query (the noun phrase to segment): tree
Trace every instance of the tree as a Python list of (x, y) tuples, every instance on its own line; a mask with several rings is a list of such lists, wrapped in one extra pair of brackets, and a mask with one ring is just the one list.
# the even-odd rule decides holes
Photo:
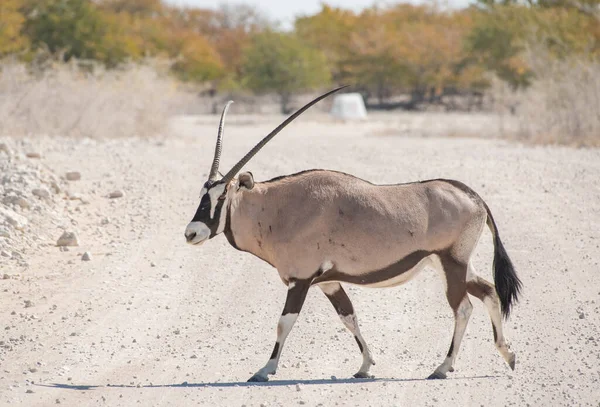
[(125, 28), (118, 20), (109, 18), (98, 9), (96, 5), (89, 0), (27, 0), (24, 9), (28, 18), (24, 26), (24, 31), (31, 41), (34, 48), (47, 48), (51, 53), (56, 54), (62, 53), (63, 59), (67, 61), (72, 58), (93, 59), (103, 62), (110, 66), (115, 66), (137, 51), (133, 40), (127, 36)]
[(27, 44), (27, 39), (21, 35), (21, 30), (25, 20), (24, 15), (19, 11), (22, 6), (22, 0), (2, 0), (0, 3), (0, 57), (10, 53), (13, 53), (21, 50), (25, 48)]
[(319, 51), (306, 45), (293, 35), (269, 31), (255, 35), (251, 46), (246, 50), (243, 68), (244, 74), (243, 80), (246, 86), (256, 92), (275, 92), (279, 95), (282, 114), (288, 113), (291, 95), (296, 92), (312, 89), (328, 83), (330, 79), (330, 73), (327, 68), (324, 55)]

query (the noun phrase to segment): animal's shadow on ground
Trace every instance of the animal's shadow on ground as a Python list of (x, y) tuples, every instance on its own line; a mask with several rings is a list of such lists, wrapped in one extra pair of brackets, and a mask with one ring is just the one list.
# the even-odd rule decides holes
[[(159, 384), (137, 385), (112, 384), (102, 385), (82, 385), (58, 383), (44, 384), (37, 383), (38, 386), (62, 389), (85, 391), (103, 388), (199, 388), (203, 387), (212, 388), (255, 387), (266, 387), (289, 386), (298, 384), (303, 385), (324, 385), (374, 383), (381, 382), (413, 382), (430, 381), (425, 378), (366, 378), (362, 379), (352, 378), (338, 378), (336, 379), (291, 380), (273, 380), (266, 382), (211, 382), (191, 383), (185, 382), (178, 384)], [(497, 378), (499, 376), (486, 375), (480, 376), (461, 377), (445, 379), (449, 381)]]

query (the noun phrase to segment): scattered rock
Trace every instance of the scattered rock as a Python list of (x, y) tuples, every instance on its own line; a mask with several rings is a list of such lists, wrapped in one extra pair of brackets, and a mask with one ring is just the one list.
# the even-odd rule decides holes
[(84, 261), (90, 261), (92, 260), (92, 256), (90, 252), (87, 251), (82, 255), (81, 260)]
[(6, 205), (13, 205), (18, 206), (24, 209), (28, 209), (30, 208), (30, 204), (27, 200), (27, 199), (22, 196), (11, 194), (12, 195), (8, 195), (3, 198), (2, 203)]
[(10, 275), (9, 275), (5, 273), (4, 275), (3, 273), (3, 279), (6, 280), (10, 279)]
[(579, 314), (579, 319), (583, 319), (585, 318), (585, 314), (582, 312), (580, 313)]
[(30, 394), (34, 393), (34, 391), (30, 389), (26, 390), (27, 395), (28, 394)]
[(28, 223), (28, 219), (23, 216), (18, 214), (10, 209), (0, 206), (0, 222), (4, 218), (6, 222), (18, 230), (23, 230)]
[(124, 194), (123, 193), (121, 190), (115, 190), (109, 194), (109, 198), (113, 199), (115, 198), (119, 198), (123, 197)]
[(41, 153), (37, 152), (28, 152), (27, 154), (26, 152), (26, 157), (30, 158), (39, 159), (41, 158)]
[(47, 189), (43, 188), (38, 188), (40, 189), (34, 189), (32, 192), (33, 195), (38, 197), (41, 198), (46, 199), (50, 197), (50, 193)]
[(106, 225), (110, 223), (110, 218), (106, 217), (101, 220), (101, 225)]
[(80, 172), (75, 171), (71, 171), (66, 173), (66, 179), (70, 181), (76, 181), (81, 179), (81, 175)]
[(12, 254), (4, 250), (3, 249), (0, 253), (0, 255), (4, 257), (11, 258), (12, 256)]
[(62, 246), (60, 247), (69, 246), (79, 246), (78, 238), (76, 234), (72, 232), (65, 231), (58, 240), (57, 242), (57, 246)]
[(30, 300), (24, 300), (24, 304), (25, 308), (29, 308), (34, 306), (34, 303)]
[(192, 354), (190, 358), (193, 359), (197, 359), (197, 357), (194, 353), (193, 356)]

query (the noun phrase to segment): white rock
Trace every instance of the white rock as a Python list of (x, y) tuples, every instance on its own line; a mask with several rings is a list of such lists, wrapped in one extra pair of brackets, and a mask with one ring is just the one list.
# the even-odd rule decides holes
[(3, 219), (16, 229), (19, 230), (23, 230), (28, 223), (28, 219), (21, 215), (20, 215), (13, 211), (7, 208), (0, 206), (0, 220)]
[(44, 188), (41, 188), (37, 189), (33, 189), (32, 194), (40, 198), (44, 198), (45, 199), (50, 197), (50, 194), (48, 190)]
[(92, 256), (91, 253), (86, 251), (82, 256), (81, 259), (83, 261), (88, 261), (92, 260)]
[(62, 246), (60, 247), (69, 246), (79, 246), (78, 238), (76, 234), (72, 232), (65, 231), (58, 240), (57, 242), (57, 246)]
[(70, 181), (76, 181), (81, 179), (81, 173), (76, 171), (66, 172), (66, 179)]
[(115, 190), (117, 191), (114, 191), (109, 194), (109, 198), (119, 198), (124, 196), (123, 192), (119, 190)]

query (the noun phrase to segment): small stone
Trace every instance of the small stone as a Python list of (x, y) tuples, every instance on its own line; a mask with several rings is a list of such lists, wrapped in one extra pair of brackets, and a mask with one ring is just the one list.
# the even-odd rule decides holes
[(302, 390), (300, 385), (298, 384), (296, 384), (296, 391), (299, 392)]
[(6, 143), (0, 143), (0, 151), (2, 152), (4, 152), (8, 155), (12, 154), (11, 153), (10, 149)]
[(30, 389), (26, 390), (27, 395), (28, 394), (30, 394), (34, 393), (34, 391)]
[(37, 152), (28, 152), (27, 154), (26, 152), (26, 157), (30, 158), (39, 159), (41, 158), (41, 153)]
[(80, 172), (75, 171), (71, 171), (66, 173), (66, 179), (70, 181), (76, 181), (81, 179), (81, 175)]
[(33, 367), (29, 368), (28, 370), (30, 371), (28, 372), (35, 373), (37, 372), (37, 368)]
[(60, 404), (61, 403), (60, 399), (57, 398), (55, 401), (56, 404)]
[(585, 318), (585, 314), (582, 312), (580, 313), (579, 314), (579, 319), (583, 319)]
[(55, 181), (51, 182), (51, 186), (53, 190), (54, 193), (57, 194), (61, 192), (61, 188), (60, 187)]
[(3, 280), (7, 280), (10, 279), (10, 275), (9, 275), (5, 273), (4, 275), (3, 273)]
[(110, 218), (106, 217), (101, 220), (101, 225), (106, 225), (110, 223)]
[(90, 252), (87, 251), (82, 255), (81, 260), (84, 261), (90, 261), (92, 260), (92, 256)]
[(48, 190), (43, 188), (39, 188), (41, 189), (34, 189), (32, 192), (33, 195), (38, 197), (41, 198), (46, 199), (50, 197), (50, 194)]
[(197, 359), (197, 357), (194, 353), (193, 355), (191, 355), (190, 359)]
[(113, 199), (116, 198), (120, 198), (124, 196), (123, 192), (119, 190), (115, 190), (109, 194), (109, 198)]
[(76, 234), (72, 232), (65, 231), (58, 240), (57, 242), (57, 246), (79, 246), (78, 238)]
[(34, 303), (30, 300), (24, 300), (24, 304), (25, 308), (29, 308), (34, 306)]
[(0, 255), (4, 257), (11, 258), (12, 256), (12, 254), (4, 250), (3, 249), (0, 253)]

